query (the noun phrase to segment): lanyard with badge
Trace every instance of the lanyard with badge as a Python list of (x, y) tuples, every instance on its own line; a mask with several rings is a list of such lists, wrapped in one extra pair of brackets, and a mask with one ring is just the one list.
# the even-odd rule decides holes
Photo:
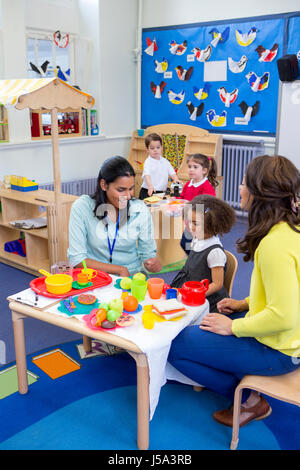
[(115, 234), (112, 245), (110, 242), (108, 231), (108, 226), (107, 217), (106, 220), (106, 226), (107, 234), (108, 246), (110, 254), (110, 261), (108, 262), (112, 263), (112, 258), (113, 252), (115, 245), (116, 240), (119, 228), (119, 219), (120, 215), (118, 213), (118, 217), (117, 221)]

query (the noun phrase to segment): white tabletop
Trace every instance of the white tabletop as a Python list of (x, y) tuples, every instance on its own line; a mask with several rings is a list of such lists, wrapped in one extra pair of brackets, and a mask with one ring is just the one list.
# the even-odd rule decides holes
[[(130, 326), (122, 328), (120, 327), (113, 330), (107, 330), (110, 334), (119, 336), (134, 343), (146, 354), (149, 366), (149, 375), (150, 421), (155, 411), (159, 398), (161, 387), (165, 384), (167, 379), (177, 380), (181, 382), (193, 385), (195, 383), (180, 373), (169, 364), (167, 363), (167, 359), (172, 340), (177, 336), (182, 329), (191, 324), (200, 324), (201, 319), (208, 313), (209, 309), (208, 300), (203, 305), (196, 307), (192, 307), (184, 306), (189, 312), (179, 320), (160, 322), (155, 322), (153, 329), (145, 329), (142, 322), (142, 312), (134, 314), (135, 322)], [(107, 302), (115, 298), (120, 298), (122, 291), (114, 286), (115, 281), (119, 277), (111, 276), (113, 281), (110, 285), (90, 291), (87, 293), (95, 295), (100, 302)], [(58, 304), (43, 309), (47, 312), (66, 317), (70, 316), (58, 310)], [(153, 303), (147, 293), (144, 301), (140, 302), (141, 306)], [(83, 315), (72, 315), (82, 322), (84, 322)], [(17, 300), (18, 294), (14, 294), (14, 299)]]

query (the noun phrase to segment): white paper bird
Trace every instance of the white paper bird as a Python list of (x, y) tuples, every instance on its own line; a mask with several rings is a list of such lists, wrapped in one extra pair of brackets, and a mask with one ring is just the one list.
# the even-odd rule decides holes
[(212, 126), (217, 127), (223, 127), (227, 125), (227, 113), (225, 110), (219, 115), (217, 115), (214, 109), (211, 109), (206, 113), (208, 121)]
[(155, 71), (158, 73), (164, 73), (168, 68), (168, 63), (167, 59), (163, 58), (164, 59), (160, 62), (156, 60), (154, 61), (155, 63)]
[(267, 88), (269, 83), (270, 73), (271, 72), (266, 72), (261, 76), (257, 76), (256, 73), (251, 71), (246, 76), (246, 77), (251, 88), (253, 92), (261, 91)]
[(235, 61), (230, 57), (228, 57), (228, 64), (229, 68), (232, 73), (239, 73), (243, 72), (247, 64), (248, 58), (244, 55), (243, 54), (241, 58), (239, 61)]
[(177, 105), (182, 103), (184, 100), (185, 96), (185, 92), (183, 89), (180, 93), (176, 93), (172, 90), (169, 90), (168, 93), (168, 98), (170, 102)]
[(238, 94), (238, 90), (237, 88), (232, 91), (233, 92), (228, 92), (225, 87), (220, 87), (218, 90), (220, 98), (223, 103), (225, 103), (225, 107), (228, 107), (236, 101)]
[(200, 62), (204, 62), (208, 60), (210, 58), (212, 50), (212, 46), (210, 45), (208, 45), (205, 49), (201, 49), (197, 47), (193, 48), (191, 52), (195, 55), (196, 60)]
[(176, 43), (174, 40), (169, 43), (170, 47), (169, 49), (171, 54), (176, 55), (181, 55), (185, 53), (187, 46), (187, 42), (186, 40), (181, 44)]

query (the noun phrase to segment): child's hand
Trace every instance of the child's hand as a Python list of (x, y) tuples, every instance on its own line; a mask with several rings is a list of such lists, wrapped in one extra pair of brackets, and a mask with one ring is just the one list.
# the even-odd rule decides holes
[(146, 269), (150, 272), (157, 272), (161, 270), (162, 268), (162, 266), (160, 260), (157, 258), (149, 258), (151, 259), (147, 259), (144, 263)]
[(155, 189), (153, 185), (150, 185), (148, 188), (148, 196), (152, 196), (152, 195), (155, 191)]

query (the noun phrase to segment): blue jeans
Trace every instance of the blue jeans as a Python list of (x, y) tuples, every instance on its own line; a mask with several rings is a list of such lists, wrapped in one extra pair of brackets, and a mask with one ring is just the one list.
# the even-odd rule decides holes
[[(168, 360), (174, 367), (186, 376), (209, 389), (227, 397), (233, 402), (235, 388), (245, 374), (272, 376), (287, 373), (296, 369), (300, 365), (293, 363), (292, 358), (259, 342), (255, 338), (247, 337), (239, 338), (233, 335), (229, 336), (224, 336), (209, 332), (200, 329), (198, 325), (186, 327), (172, 342)], [(247, 312), (230, 315), (232, 319), (243, 317)], [(250, 392), (245, 390), (241, 401), (247, 400)]]

